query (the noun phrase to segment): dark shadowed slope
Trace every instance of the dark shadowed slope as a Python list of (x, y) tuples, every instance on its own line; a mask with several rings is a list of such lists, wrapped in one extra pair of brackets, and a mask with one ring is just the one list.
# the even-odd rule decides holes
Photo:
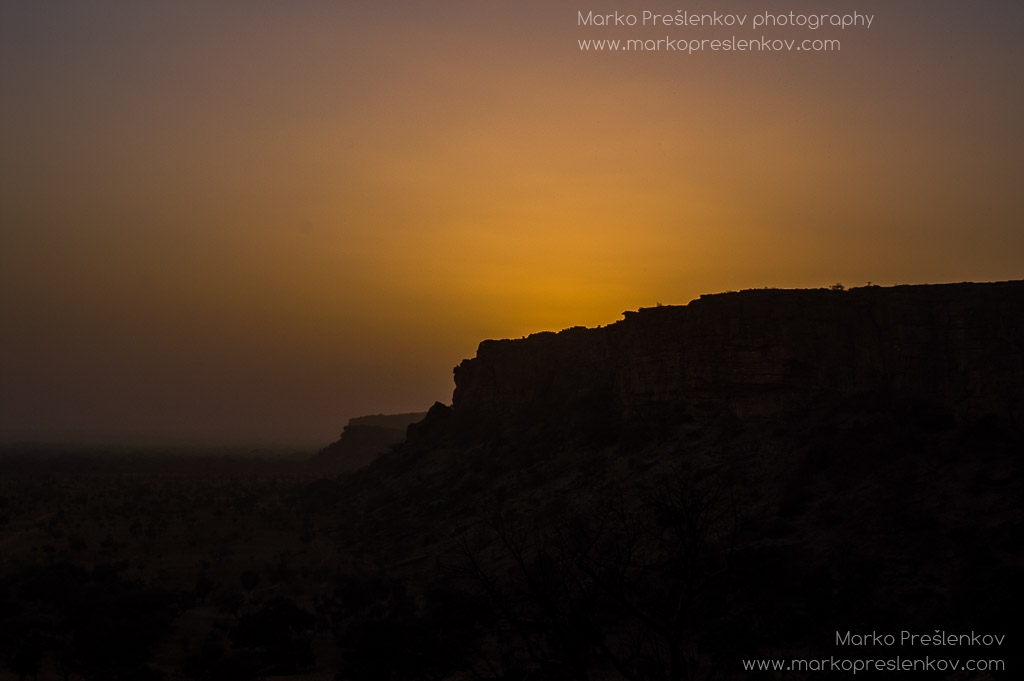
[[(467, 574), (498, 611), (493, 637), (518, 624), (542, 627), (544, 639), (515, 648), (551, 644), (553, 660), (579, 667), (559, 678), (579, 678), (613, 664), (638, 637), (659, 643), (636, 658), (647, 662), (684, 651), (699, 669), (691, 677), (636, 673), (635, 678), (709, 678), (719, 662), (725, 678), (743, 678), (739, 657), (859, 655), (834, 647), (835, 631), (976, 630), (1015, 636), (1024, 562), (1021, 453), (1024, 449), (1024, 282), (836, 290), (756, 290), (702, 297), (686, 306), (643, 309), (608, 327), (538, 334), (520, 340), (484, 341), (475, 357), (457, 366), (453, 406), (435, 405), (403, 444), (362, 471), (316, 490), (305, 501), (339, 520), (338, 540), (389, 575)], [(608, 648), (570, 636), (588, 626)], [(660, 610), (668, 598), (690, 604), (671, 616)], [(1011, 650), (986, 651), (1012, 665)], [(921, 649), (867, 650), (911, 656)], [(536, 673), (545, 665), (521, 660), (524, 669)]]

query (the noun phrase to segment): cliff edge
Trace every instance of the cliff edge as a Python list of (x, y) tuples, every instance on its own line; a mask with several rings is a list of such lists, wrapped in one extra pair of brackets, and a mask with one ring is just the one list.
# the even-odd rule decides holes
[(829, 405), (895, 410), (960, 425), (988, 419), (1019, 427), (1024, 421), (1024, 281), (993, 283), (867, 287), (848, 290), (751, 290), (703, 296), (683, 306), (662, 306), (624, 313), (625, 319), (605, 327), (533, 334), (521, 340), (482, 341), (475, 357), (457, 365), (450, 423), (455, 432), (474, 438), (493, 439), (534, 434), (557, 439), (616, 438), (625, 433), (707, 420), (772, 418)]

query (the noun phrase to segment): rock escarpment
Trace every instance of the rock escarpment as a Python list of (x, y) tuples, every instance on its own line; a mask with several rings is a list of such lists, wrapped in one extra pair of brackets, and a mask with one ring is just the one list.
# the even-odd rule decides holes
[(422, 420), (426, 413), (382, 414), (352, 418), (344, 428), (339, 440), (326, 447), (313, 458), (312, 463), (336, 473), (349, 472), (363, 467), (372, 462), (376, 457), (405, 440), (407, 429), (410, 425)]
[[(726, 678), (745, 678), (739, 659), (778, 656), (823, 659), (856, 654), (835, 644), (834, 632), (859, 627), (881, 631), (927, 629), (1008, 631), (1018, 624), (1024, 547), (1019, 498), (1024, 498), (1024, 282), (834, 290), (757, 290), (701, 297), (685, 306), (642, 309), (607, 327), (538, 334), (519, 340), (487, 341), (455, 370), (453, 406), (434, 404), (423, 421), (410, 427), (406, 442), (361, 471), (329, 483), (330, 518), (343, 518), (339, 540), (390, 568), (423, 574), (433, 561), (449, 576), (456, 555), (461, 575), (474, 575), (488, 604), (496, 593), (517, 594), (500, 602), (497, 632), (516, 632), (507, 603), (528, 604), (520, 622), (552, 622), (546, 631), (570, 647), (565, 656), (601, 677), (609, 668), (598, 650), (576, 647), (563, 622), (584, 622), (613, 646), (640, 651), (623, 636), (665, 630), (679, 642), (640, 656), (651, 669), (680, 647)], [(622, 603), (639, 597), (634, 623), (624, 627)], [(671, 594), (702, 594), (683, 611), (661, 605), (688, 602)], [(668, 673), (630, 678), (674, 678)], [(894, 656), (921, 652), (893, 649)]]
[(998, 283), (868, 287), (845, 290), (755, 290), (704, 296), (686, 305), (642, 309), (607, 327), (535, 334), (521, 340), (482, 341), (476, 356), (455, 367), (455, 389), (449, 422), (454, 431), (476, 438), (521, 437), (524, 432), (557, 438), (617, 437), (632, 430), (726, 418), (773, 418), (830, 405), (902, 411), (912, 416), (960, 425), (992, 420), (1019, 428), (1024, 422), (1024, 281)]

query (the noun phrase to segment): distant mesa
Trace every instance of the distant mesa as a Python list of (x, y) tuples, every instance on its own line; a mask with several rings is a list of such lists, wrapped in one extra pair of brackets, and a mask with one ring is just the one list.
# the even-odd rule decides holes
[(427, 412), (396, 414), (378, 414), (352, 418), (344, 428), (339, 440), (327, 446), (312, 459), (312, 463), (332, 472), (341, 473), (353, 471), (365, 466), (394, 446), (404, 442), (408, 427), (423, 420)]

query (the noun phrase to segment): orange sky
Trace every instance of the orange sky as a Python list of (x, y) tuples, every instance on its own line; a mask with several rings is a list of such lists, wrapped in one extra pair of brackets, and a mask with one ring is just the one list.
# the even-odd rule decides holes
[[(737, 1), (655, 4), (534, 2), (456, 2), (132, 3), (6, 3), (0, 10), (0, 314), (0, 439), (326, 445), (352, 415), (419, 410), (451, 397), (451, 369), (483, 339), (615, 321), (624, 309), (690, 300), (701, 293), (750, 287), (989, 280), (1023, 278), (1024, 94), (1020, 3)], [(822, 29), (808, 36), (842, 39), (839, 53), (599, 53), (579, 51), (579, 38), (805, 36), (799, 31), (578, 27), (576, 12), (623, 11), (872, 13), (872, 29)]]

